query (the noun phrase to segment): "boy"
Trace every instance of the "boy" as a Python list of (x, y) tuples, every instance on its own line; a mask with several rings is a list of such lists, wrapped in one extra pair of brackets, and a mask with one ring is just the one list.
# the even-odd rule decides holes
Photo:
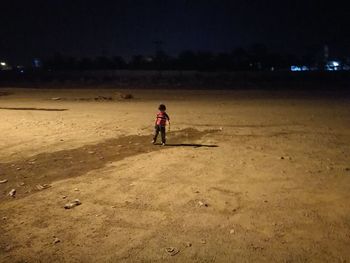
[(169, 125), (169, 131), (170, 129), (170, 119), (166, 112), (166, 107), (164, 104), (160, 104), (158, 108), (159, 110), (159, 111), (156, 117), (155, 125), (155, 129), (154, 136), (152, 142), (155, 145), (159, 132), (161, 132), (162, 145), (164, 146), (166, 142), (166, 131), (165, 129), (166, 125), (166, 121), (168, 121)]

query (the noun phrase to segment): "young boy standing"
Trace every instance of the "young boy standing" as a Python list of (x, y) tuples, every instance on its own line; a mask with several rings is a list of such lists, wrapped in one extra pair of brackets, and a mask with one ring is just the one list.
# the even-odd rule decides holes
[(162, 145), (164, 146), (166, 142), (166, 131), (165, 126), (166, 128), (166, 123), (168, 120), (169, 126), (169, 131), (170, 129), (170, 119), (166, 112), (166, 107), (164, 104), (160, 104), (158, 108), (159, 110), (159, 112), (157, 114), (155, 124), (155, 129), (154, 136), (152, 142), (155, 145), (159, 132), (161, 132)]

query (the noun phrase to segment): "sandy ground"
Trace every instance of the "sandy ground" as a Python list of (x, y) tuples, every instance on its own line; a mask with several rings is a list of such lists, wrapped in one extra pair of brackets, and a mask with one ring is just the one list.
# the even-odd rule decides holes
[[(119, 93), (111, 90), (37, 90), (4, 88), (0, 94), (0, 180), (8, 180), (0, 185), (0, 262), (273, 262), (350, 262), (350, 98), (311, 97), (292, 92), (236, 91), (180, 91), (138, 90), (121, 92), (132, 92), (135, 98), (130, 100), (119, 99)], [(171, 130), (168, 134), (168, 146), (150, 145), (152, 128), (157, 106), (161, 102), (166, 103), (172, 122)], [(64, 209), (65, 204), (78, 198), (82, 204), (71, 209)], [(112, 97), (113, 101), (93, 101), (98, 96)], [(16, 189), (16, 198), (8, 195), (11, 189)]]

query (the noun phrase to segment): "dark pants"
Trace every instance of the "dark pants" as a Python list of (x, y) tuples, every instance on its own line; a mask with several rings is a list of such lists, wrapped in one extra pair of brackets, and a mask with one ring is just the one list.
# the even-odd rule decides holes
[(166, 131), (165, 126), (155, 125), (155, 130), (153, 139), (155, 143), (156, 142), (159, 132), (161, 132), (162, 143), (166, 143)]

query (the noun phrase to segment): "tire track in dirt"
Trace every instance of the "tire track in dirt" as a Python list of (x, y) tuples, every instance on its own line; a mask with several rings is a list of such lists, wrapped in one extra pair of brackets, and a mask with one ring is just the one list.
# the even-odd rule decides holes
[(85, 145), (78, 148), (48, 153), (42, 153), (25, 160), (9, 163), (0, 163), (0, 179), (7, 179), (8, 183), (0, 184), (0, 202), (13, 199), (7, 195), (11, 189), (17, 189), (16, 198), (20, 198), (35, 192), (43, 190), (53, 182), (59, 180), (81, 176), (92, 170), (100, 169), (108, 163), (118, 161), (130, 156), (162, 150), (172, 147), (178, 146), (183, 147), (216, 147), (216, 145), (211, 145), (193, 144), (207, 134), (218, 132), (218, 130), (209, 130), (201, 131), (190, 128), (173, 132), (171, 134), (170, 144), (164, 147), (150, 144), (151, 136), (147, 135), (140, 136), (136, 135), (131, 135), (107, 140), (97, 144)]

